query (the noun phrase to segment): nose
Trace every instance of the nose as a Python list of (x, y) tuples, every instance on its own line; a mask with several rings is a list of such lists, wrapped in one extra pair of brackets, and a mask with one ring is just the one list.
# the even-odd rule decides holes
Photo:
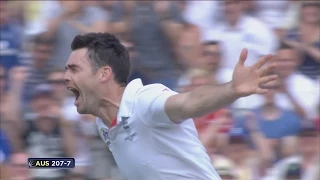
[(63, 77), (65, 84), (66, 86), (70, 80), (70, 76), (68, 72), (68, 70), (67, 70), (64, 75)]

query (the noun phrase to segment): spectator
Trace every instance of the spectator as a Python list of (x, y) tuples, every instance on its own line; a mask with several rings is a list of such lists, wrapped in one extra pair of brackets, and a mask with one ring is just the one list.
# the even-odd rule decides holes
[(161, 83), (172, 89), (176, 87), (176, 66), (175, 57), (173, 51), (182, 28), (182, 20), (177, 2), (167, 1), (127, 1), (125, 2), (119, 2), (115, 4), (112, 17), (112, 32), (119, 34), (127, 34), (132, 38), (133, 44), (135, 44), (138, 56), (134, 62), (134, 66), (139, 69), (144, 76), (149, 77), (151, 83)]
[(300, 12), (299, 14), (300, 6), (302, 1), (296, 1), (290, 0), (290, 1), (289, 5), (288, 10), (285, 15), (285, 18), (282, 23), (283, 23), (283, 28), (284, 26), (285, 30), (284, 36), (286, 33), (286, 31), (295, 27), (296, 27), (298, 20), (299, 22), (300, 16)]
[(302, 56), (302, 61), (298, 69), (304, 74), (310, 78), (317, 81), (319, 80), (320, 68), (320, 36), (319, 38), (320, 30), (320, 23), (319, 19), (320, 15), (320, 3), (315, 1), (311, 2), (307, 1), (306, 2), (302, 2), (302, 6), (300, 12), (300, 20), (296, 28), (289, 30), (286, 39), (285, 43), (294, 48), (298, 49)]
[(221, 70), (220, 66), (223, 60), (222, 61), (222, 57), (221, 46), (219, 42), (214, 40), (212, 41), (206, 41), (202, 43), (202, 51), (203, 61), (204, 61), (202, 64), (204, 69), (206, 69), (210, 72), (212, 72), (214, 77), (213, 77), (217, 83), (224, 83), (218, 81), (223, 81), (223, 77), (219, 70)]
[(218, 111), (210, 114), (206, 116), (199, 118), (195, 119), (195, 124), (199, 134), (199, 138), (203, 144), (206, 149), (209, 156), (216, 157), (216, 155), (222, 152), (228, 144), (229, 131), (233, 126), (232, 120), (232, 116), (229, 110), (227, 109), (222, 109)]
[(51, 66), (48, 65), (50, 57), (51, 59), (53, 48), (53, 41), (54, 40), (45, 38), (43, 35), (38, 35), (32, 40), (33, 44), (32, 53), (32, 62), (28, 68), (28, 75), (25, 81), (24, 86), (23, 96), (24, 100), (25, 108), (28, 108), (29, 103), (33, 92), (35, 87), (40, 84), (46, 83), (47, 78), (49, 71), (50, 73)]
[(277, 68), (275, 68), (275, 73), (279, 74), (279, 83), (278, 92), (275, 97), (277, 105), (282, 108), (292, 110), (299, 115), (304, 119), (313, 119), (317, 116), (316, 107), (320, 96), (319, 89), (319, 84), (311, 80), (304, 75), (299, 73), (296, 71), (299, 63), (299, 57), (295, 49), (285, 44), (281, 44), (281, 45), (277, 53), (277, 57), (272, 60), (277, 64)]
[(42, 33), (46, 32), (47, 28), (47, 21), (52, 15), (53, 14), (58, 14), (61, 9), (61, 8), (58, 1), (52, 1), (46, 0), (44, 1), (29, 1), (24, 3), (25, 7), (25, 16), (26, 22), (25, 31), (24, 31), (27, 36), (35, 36)]
[[(124, 45), (129, 54), (130, 58), (131, 61), (135, 61), (137, 54), (135, 47), (133, 43), (134, 42), (128, 41), (130, 40), (125, 40), (123, 39), (121, 43)], [(131, 67), (131, 74), (129, 78), (129, 82), (134, 79), (139, 78), (142, 80), (143, 84), (149, 84), (149, 82), (148, 78), (144, 76), (141, 72), (134, 67)], [(133, 62), (132, 64), (134, 64)]]
[(253, 17), (250, 17), (244, 14), (244, 11), (240, 1), (231, 0), (227, 0), (222, 2), (226, 21), (221, 23), (217, 25), (217, 28), (208, 31), (204, 33), (204, 36), (208, 36), (211, 34), (216, 37), (216, 39), (221, 41), (222, 45), (222, 54), (224, 60), (221, 65), (229, 68), (234, 69), (237, 62), (234, 58), (234, 54), (239, 54), (243, 48), (247, 48), (249, 53), (246, 61), (247, 65), (251, 65), (257, 61), (261, 56), (271, 53), (275, 51), (277, 46), (277, 42), (274, 34), (264, 23)]
[(308, 123), (304, 125), (299, 135), (300, 140), (300, 144), (299, 148), (300, 154), (285, 158), (276, 164), (270, 174), (270, 176), (276, 179), (281, 179), (287, 174), (286, 170), (290, 168), (294, 163), (300, 170), (300, 179), (305, 180), (313, 180), (319, 177), (319, 140), (319, 134), (313, 124)]
[[(213, 38), (209, 36), (201, 40), (203, 41), (200, 50), (199, 48), (201, 54), (197, 59), (197, 61), (191, 59), (188, 61), (192, 60), (193, 66), (206, 71), (211, 75), (212, 75), (212, 79), (215, 84), (219, 84), (227, 82), (232, 71), (227, 71), (229, 70), (225, 68), (221, 68), (220, 64), (223, 60), (222, 57), (221, 46), (220, 42), (213, 40), (215, 38)], [(178, 87), (184, 86), (190, 83), (190, 79), (187, 75), (193, 71), (193, 68), (190, 68), (186, 70), (186, 73), (181, 76), (178, 82)], [(187, 54), (185, 58), (191, 57), (191, 56)], [(181, 37), (184, 39), (186, 38)], [(181, 52), (184, 54), (186, 53)]]
[[(215, 39), (221, 42), (222, 57), (221, 68), (223, 68), (224, 73), (224, 81), (227, 82), (232, 79), (232, 72), (237, 62), (234, 58), (234, 54), (239, 54), (243, 48), (247, 48), (249, 53), (248, 54), (246, 62), (246, 65), (251, 65), (255, 62), (262, 56), (271, 53), (275, 51), (278, 44), (274, 34), (264, 23), (260, 21), (256, 18), (246, 15), (240, 1), (231, 0), (227, 0), (222, 2), (224, 12), (226, 21), (218, 24), (216, 28), (209, 30), (202, 35), (205, 40), (208, 37)], [(252, 95), (247, 97), (238, 99), (232, 106), (238, 109), (254, 109), (260, 105), (261, 98), (257, 95)]]
[[(12, 17), (10, 17), (10, 12), (11, 10), (8, 5), (9, 1), (0, 1), (1, 14), (0, 15), (0, 35), (1, 33), (0, 40), (0, 59), (1, 57), (0, 65), (3, 66), (7, 73), (12, 69), (10, 68), (20, 65), (19, 52), (20, 52), (22, 48), (23, 36), (22, 38), (23, 33), (22, 28), (12, 20)], [(5, 74), (7, 79), (9, 74)]]
[(254, 0), (253, 3), (255, 12), (255, 16), (263, 22), (271, 29), (275, 32), (274, 33), (278, 36), (278, 39), (282, 39), (284, 31), (284, 29), (283, 24), (286, 17), (286, 14), (289, 8), (290, 2), (289, 0), (268, 1), (266, 1)]
[[(15, 67), (10, 70), (9, 75), (9, 82), (11, 83), (9, 89), (1, 94), (0, 101), (0, 124), (3, 129), (6, 133), (12, 145), (13, 152), (21, 150), (21, 142), (19, 136), (21, 116), (21, 106), (20, 95), (22, 90), (23, 82), (26, 76), (25, 68), (20, 66), (19, 67)], [(6, 79), (3, 79), (3, 83), (5, 84)]]
[[(61, 106), (62, 107), (67, 106), (71, 104), (73, 105), (74, 98), (68, 96), (68, 92), (66, 88), (65, 87), (65, 83), (63, 78), (65, 71), (65, 69), (55, 68), (51, 68), (50, 72), (48, 73), (46, 81), (52, 86), (54, 92), (53, 96), (57, 103), (57, 105)], [(70, 102), (68, 101), (72, 101), (72, 103)]]
[(34, 180), (32, 179), (31, 178), (31, 174), (29, 169), (28, 168), (27, 163), (29, 156), (28, 154), (23, 152), (18, 152), (20, 153), (15, 153), (12, 155), (10, 167), (11, 168), (12, 176), (10, 180)]
[[(34, 113), (33, 116), (25, 116), (24, 122), (24, 131), (22, 132), (22, 136), (25, 141), (26, 148), (28, 153), (33, 157), (51, 158), (58, 157), (74, 157), (74, 147), (75, 149), (74, 140), (69, 136), (73, 131), (67, 126), (65, 126), (65, 120), (62, 111), (59, 106), (57, 106), (53, 98), (53, 89), (49, 85), (43, 84), (36, 87), (34, 93), (33, 99), (31, 103), (32, 108)], [(60, 179), (64, 176), (64, 172), (60, 169), (50, 169), (46, 170), (42, 169), (33, 169), (31, 172), (33, 178), (53, 178)]]
[(202, 61), (200, 59), (203, 57), (201, 56), (202, 50), (200, 39), (200, 31), (198, 27), (194, 25), (190, 24), (185, 24), (184, 28), (179, 37), (177, 45), (177, 53), (179, 61), (179, 63), (184, 71), (178, 80), (177, 85), (178, 88), (182, 88), (186, 86), (190, 85), (190, 83), (193, 73), (199, 71), (203, 71), (203, 63), (198, 63)]
[(201, 32), (204, 32), (209, 29), (215, 27), (217, 23), (223, 19), (223, 15), (222, 10), (220, 6), (219, 1), (200, 1), (190, 0), (185, 2), (186, 3), (184, 11), (182, 13), (184, 20), (188, 23), (193, 24), (199, 27)]
[(222, 149), (223, 154), (230, 158), (234, 164), (234, 168), (235, 174), (238, 178), (240, 180), (256, 179), (257, 172), (257, 162), (251, 160), (250, 153), (247, 141), (245, 138), (243, 130), (244, 129), (234, 128), (230, 130), (230, 134), (228, 142), (228, 146), (225, 147), (225, 149)]
[(273, 155), (274, 153), (277, 157), (273, 160), (278, 160), (283, 157), (289, 156), (296, 153), (297, 141), (296, 136), (298, 135), (300, 128), (300, 124), (302, 120), (294, 111), (286, 110), (278, 107), (275, 103), (275, 91), (271, 91), (265, 95), (265, 103), (263, 106), (256, 110), (256, 116), (258, 123), (258, 128), (266, 139), (265, 143), (270, 146), (274, 151)]
[(178, 39), (176, 51), (178, 56), (178, 61), (180, 65), (181, 65), (183, 69), (187, 70), (195, 68), (199, 68), (197, 63), (198, 61), (201, 57), (201, 46), (200, 37), (201, 33), (199, 28), (195, 25), (189, 24), (184, 24), (182, 31), (179, 36)]
[(106, 14), (99, 8), (90, 6), (86, 7), (79, 1), (60, 1), (61, 8), (59, 13), (51, 14), (51, 17), (46, 21), (49, 22), (46, 34), (46, 36), (50, 38), (55, 39), (54, 50), (54, 55), (49, 63), (59, 68), (64, 68), (66, 60), (71, 52), (70, 45), (73, 39), (76, 35), (91, 32), (103, 32), (107, 31), (108, 27), (107, 18)]

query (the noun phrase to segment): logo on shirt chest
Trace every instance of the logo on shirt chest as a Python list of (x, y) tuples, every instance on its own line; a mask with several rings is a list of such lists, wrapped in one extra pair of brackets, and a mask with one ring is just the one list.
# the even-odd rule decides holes
[(100, 130), (100, 135), (104, 142), (105, 141), (109, 147), (110, 143), (111, 145), (110, 137), (109, 139), (109, 134), (107, 133), (109, 133), (107, 128), (101, 127)]
[(126, 136), (124, 139), (126, 141), (133, 141), (134, 139), (137, 135), (137, 133), (133, 132), (130, 126), (129, 125), (128, 121), (129, 117), (122, 117), (122, 127), (127, 135)]

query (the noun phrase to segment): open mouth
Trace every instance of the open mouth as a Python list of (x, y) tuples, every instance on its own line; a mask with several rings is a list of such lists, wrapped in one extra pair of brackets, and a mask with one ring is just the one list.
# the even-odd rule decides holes
[(76, 100), (77, 101), (79, 97), (80, 93), (77, 89), (69, 87), (68, 90), (69, 90), (74, 93)]

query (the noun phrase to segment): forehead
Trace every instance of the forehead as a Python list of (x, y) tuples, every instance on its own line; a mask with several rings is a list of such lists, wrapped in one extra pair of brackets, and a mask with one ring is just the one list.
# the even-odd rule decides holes
[(83, 49), (79, 49), (74, 51), (73, 50), (69, 57), (67, 62), (66, 66), (71, 65), (81, 66), (86, 65), (89, 63), (88, 60), (87, 52), (88, 52), (86, 48), (81, 48)]

